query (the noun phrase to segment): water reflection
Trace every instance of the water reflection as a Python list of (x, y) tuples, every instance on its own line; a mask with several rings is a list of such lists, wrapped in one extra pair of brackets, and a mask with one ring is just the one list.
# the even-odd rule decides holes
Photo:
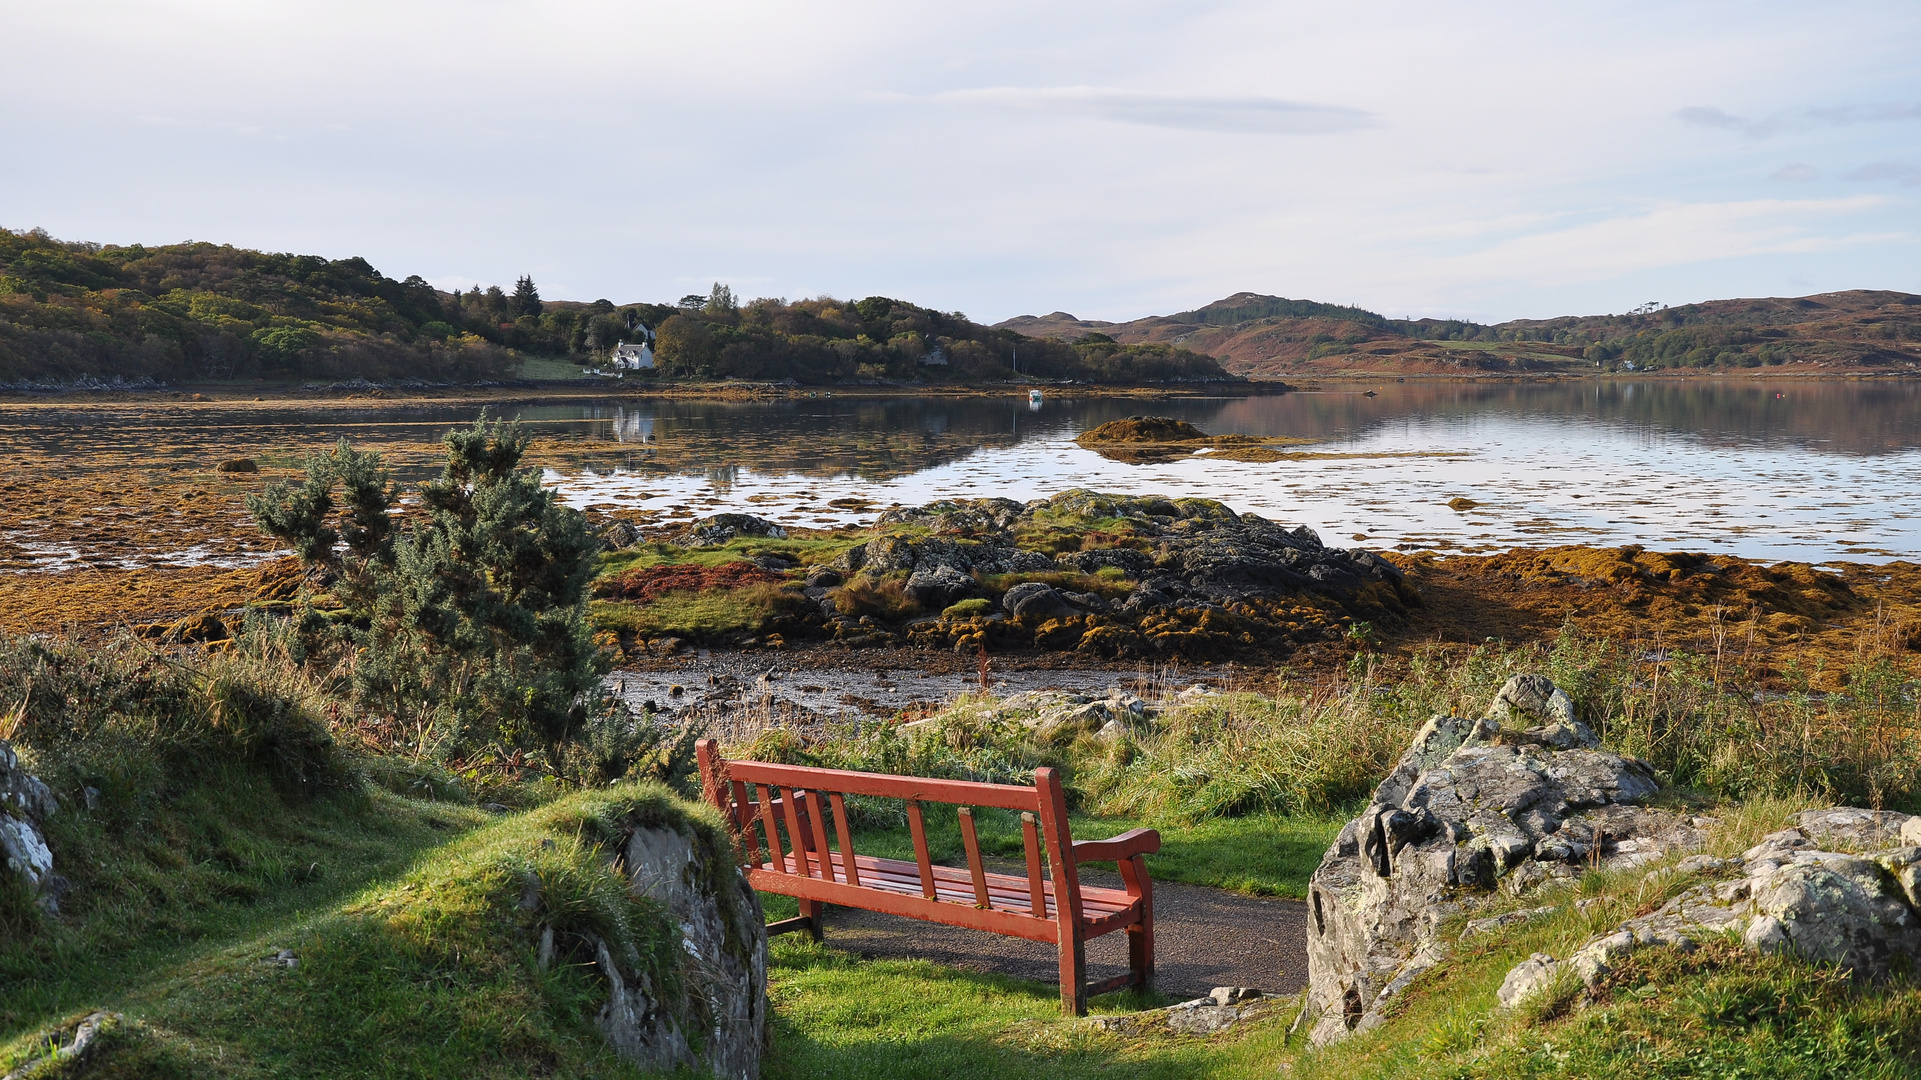
[[(1313, 526), (1331, 541), (1462, 551), (1562, 542), (1641, 543), (1786, 558), (1921, 556), (1921, 531), (1910, 508), (1921, 505), (1921, 389), (1915, 381), (1439, 383), (1389, 381), (1335, 390), (1240, 398), (1026, 398), (1024, 393), (968, 398), (803, 398), (734, 402), (626, 399), (494, 405), (494, 414), (520, 417), (537, 440), (534, 457), (569, 504), (640, 511), (657, 519), (742, 508), (804, 526), (866, 521), (887, 504), (988, 495), (1031, 498), (1074, 486), (1221, 498), (1234, 507)], [(342, 408), (131, 405), (15, 409), (0, 414), (0, 435), (15, 460), (67, 474), (129, 467), (202, 469), (226, 456), (252, 456), (285, 465), (342, 437), (383, 452), (409, 482), (433, 472), (440, 435), (475, 418), (472, 406), (413, 403)], [(1084, 428), (1143, 412), (1171, 415), (1211, 432), (1305, 437), (1330, 458), (1265, 463), (1192, 460), (1134, 466), (1104, 461), (1070, 442)], [(1481, 504), (1464, 514), (1445, 505), (1458, 495)]]

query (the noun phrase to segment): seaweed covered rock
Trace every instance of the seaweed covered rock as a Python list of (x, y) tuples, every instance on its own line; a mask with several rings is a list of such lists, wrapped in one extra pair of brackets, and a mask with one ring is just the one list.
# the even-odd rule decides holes
[(57, 811), (57, 802), (48, 786), (24, 769), (10, 743), (0, 739), (0, 872), (14, 876), (44, 909), (54, 913), (67, 886), (66, 880), (54, 872), (53, 857), (42, 830), (45, 821)]
[[(1771, 834), (1734, 860), (1693, 855), (1673, 869), (1707, 879), (1676, 895), (1655, 912), (1631, 918), (1559, 959), (1538, 953), (1509, 972), (1498, 994), (1503, 1006), (1516, 1006), (1570, 975), (1593, 989), (1627, 956), (1647, 946), (1693, 950), (1701, 940), (1736, 933), (1753, 951), (1788, 953), (1814, 963), (1836, 966), (1862, 982), (1910, 970), (1921, 957), (1921, 847), (1901, 842), (1918, 820), (1903, 814), (1839, 807), (1797, 815), (1798, 825)], [(1825, 850), (1821, 845), (1856, 849), (1852, 851)]]
[(1362, 814), (1345, 826), (1310, 880), (1309, 991), (1303, 1019), (1318, 1046), (1379, 1024), (1392, 997), (1447, 953), (1438, 928), (1499, 889), (1518, 894), (1576, 876), (1586, 868), (1634, 866), (1704, 842), (1703, 821), (1642, 805), (1660, 788), (1649, 765), (1637, 759), (1600, 751), (1559, 690), (1540, 676), (1518, 676), (1499, 691), (1489, 711), (1514, 721), (1550, 720), (1521, 731), (1496, 720), (1436, 717), (1423, 727)]
[(875, 574), (945, 567), (986, 578), (1004, 575), (1045, 577), (999, 585), (1006, 620), (942, 619), (910, 627), (910, 639), (939, 648), (1034, 645), (1123, 658), (1223, 656), (1245, 651), (1273, 652), (1335, 637), (1354, 620), (1397, 620), (1420, 600), (1394, 564), (1369, 551), (1328, 548), (1311, 529), (1285, 527), (1211, 500), (1107, 495), (1078, 489), (1023, 505), (1004, 500), (946, 501), (884, 514), (881, 527), (901, 528), (899, 535), (883, 535), (843, 555), (837, 570)]

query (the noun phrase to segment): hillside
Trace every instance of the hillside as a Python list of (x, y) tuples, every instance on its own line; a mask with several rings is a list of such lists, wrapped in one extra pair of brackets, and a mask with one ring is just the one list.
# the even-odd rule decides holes
[(1671, 308), (1643, 308), (1624, 315), (1572, 316), (1486, 325), (1450, 320), (1395, 320), (1358, 308), (1240, 293), (1191, 311), (1118, 323), (1078, 319), (1066, 312), (1008, 319), (997, 326), (1036, 337), (1076, 342), (1092, 335), (1118, 342), (1170, 344), (1218, 357), (1229, 371), (1251, 377), (1294, 377), (1316, 374), (1471, 374), (1538, 371), (1726, 370), (1777, 366), (1785, 371), (1906, 371), (1921, 366), (1921, 296), (1895, 292), (1858, 290), (1797, 298), (1717, 300)]
[(529, 359), (558, 359), (584, 366), (601, 364), (618, 341), (634, 339), (639, 324), (659, 330), (658, 369), (645, 377), (698, 381), (733, 378), (811, 383), (863, 382), (968, 383), (1028, 377), (1105, 383), (1218, 381), (1230, 378), (1213, 359), (1172, 343), (1043, 342), (892, 298), (736, 301), (724, 286), (668, 304), (544, 301), (529, 277), (509, 293), (499, 287), (441, 292), (416, 274), (397, 281), (358, 257), (336, 260), (197, 242), (155, 247), (62, 242), (43, 233), (0, 230), (0, 386), (22, 389), (79, 385), (364, 379), (464, 384), (515, 377)]

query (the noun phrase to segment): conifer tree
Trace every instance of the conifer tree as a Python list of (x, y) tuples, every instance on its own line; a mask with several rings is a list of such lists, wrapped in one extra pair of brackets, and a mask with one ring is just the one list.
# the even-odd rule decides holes
[(517, 280), (513, 296), (513, 310), (516, 315), (537, 317), (542, 313), (543, 304), (537, 289), (530, 276), (524, 275)]
[(365, 712), (395, 721), (415, 739), (418, 753), (466, 754), (495, 744), (504, 750), (543, 749), (558, 768), (562, 749), (606, 702), (599, 700), (598, 678), (606, 669), (584, 617), (596, 546), (580, 513), (561, 506), (532, 470), (517, 469), (528, 442), (517, 427), (481, 418), (471, 429), (448, 432), (443, 473), (419, 492), (422, 515), (401, 527), (396, 523), (399, 493), (377, 453), (356, 451), (343, 439), (330, 454), (308, 459), (306, 480), (297, 486), (280, 483), (247, 501), (261, 529), (287, 542), (329, 587), (343, 610), (333, 622), (310, 616), (310, 629), (322, 630), (351, 651), (355, 703)]

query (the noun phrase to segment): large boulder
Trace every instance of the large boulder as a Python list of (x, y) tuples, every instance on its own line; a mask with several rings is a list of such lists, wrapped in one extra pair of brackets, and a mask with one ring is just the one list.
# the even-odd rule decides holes
[(680, 1009), (645, 977), (635, 975), (602, 943), (596, 947), (596, 962), (612, 991), (597, 1020), (604, 1037), (625, 1057), (651, 1071), (698, 1070), (729, 1080), (750, 1080), (760, 1075), (760, 1059), (766, 1036), (767, 940), (759, 901), (735, 865), (730, 851), (715, 851), (680, 829), (646, 826), (632, 831), (620, 853), (634, 892), (654, 900), (679, 924), (684, 954), (679, 973), (685, 985)]
[[(1708, 879), (1679, 893), (1654, 912), (1629, 919), (1560, 958), (1538, 953), (1509, 972), (1499, 994), (1503, 1006), (1516, 1006), (1548, 987), (1572, 978), (1592, 989), (1622, 960), (1639, 949), (1657, 946), (1690, 950), (1705, 938), (1738, 934), (1747, 947), (1760, 952), (1783, 953), (1845, 970), (1858, 981), (1877, 980), (1911, 968), (1921, 957), (1921, 846), (1897, 846), (1903, 829), (1917, 820), (1903, 814), (1843, 807), (1797, 814), (1798, 825), (1772, 834), (1734, 860), (1692, 855), (1672, 870)], [(1821, 843), (1854, 851), (1824, 850)]]
[(1346, 825), (1310, 880), (1309, 990), (1303, 1019), (1318, 1046), (1383, 1022), (1384, 1008), (1407, 984), (1446, 956), (1438, 927), (1500, 890), (1519, 894), (1574, 877), (1590, 866), (1631, 866), (1700, 844), (1706, 838), (1696, 820), (1641, 805), (1659, 791), (1652, 769), (1640, 760), (1595, 749), (1591, 731), (1553, 704), (1560, 692), (1526, 677), (1502, 687), (1489, 711), (1517, 723), (1550, 718), (1553, 722), (1518, 731), (1494, 718), (1435, 717), (1422, 728), (1361, 815)]
[(24, 769), (10, 743), (0, 739), (0, 872), (17, 876), (45, 910), (56, 913), (60, 897), (67, 888), (66, 880), (54, 872), (54, 860), (43, 831), (44, 822), (57, 811), (57, 802), (48, 786)]
[(1040, 582), (1026, 582), (1015, 585), (1003, 594), (1002, 606), (1007, 613), (1016, 618), (1041, 619), (1053, 616), (1077, 614), (1078, 610), (1058, 591), (1051, 586)]
[(917, 569), (906, 582), (906, 592), (920, 607), (936, 610), (945, 608), (976, 593), (978, 589), (976, 581), (970, 576), (950, 566)]
[(729, 512), (698, 519), (674, 537), (674, 543), (687, 547), (720, 546), (741, 536), (776, 539), (784, 539), (787, 534), (781, 526), (755, 515)]

